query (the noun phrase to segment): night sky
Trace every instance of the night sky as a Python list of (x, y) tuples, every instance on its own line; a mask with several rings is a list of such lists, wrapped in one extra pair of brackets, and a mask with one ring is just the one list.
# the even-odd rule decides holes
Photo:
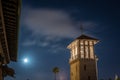
[[(119, 0), (91, 0), (87, 1), (83, 0), (84, 1), (78, 0), (23, 0), (21, 10), (20, 27), (19, 31), (18, 60), (17, 62), (12, 62), (8, 65), (16, 70), (16, 79), (8, 77), (4, 80), (24, 80), (28, 79), (33, 80), (54, 80), (54, 75), (52, 71), (52, 69), (56, 66), (60, 68), (59, 76), (59, 80), (68, 80), (70, 79), (69, 72), (70, 68), (69, 67), (69, 60), (70, 54), (68, 49), (66, 48), (68, 44), (72, 42), (76, 37), (80, 36), (81, 32), (80, 31), (80, 24), (82, 24), (84, 28), (84, 34), (94, 37), (100, 40), (100, 41), (95, 47), (95, 53), (98, 57), (99, 58), (98, 65), (98, 71), (99, 79), (103, 78), (106, 79), (110, 78), (114, 78), (115, 74), (118, 74), (120, 77), (120, 4)], [(28, 62), (24, 64), (23, 60), (24, 58), (28, 58)]]

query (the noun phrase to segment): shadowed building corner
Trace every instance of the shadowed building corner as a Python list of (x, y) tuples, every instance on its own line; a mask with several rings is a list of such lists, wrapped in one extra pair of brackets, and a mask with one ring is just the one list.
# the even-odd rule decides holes
[[(18, 43), (18, 36), (19, 28), (20, 14), (21, 4), (21, 0), (0, 0), (0, 80), (3, 80), (3, 76), (2, 69), (3, 65), (6, 65), (10, 63), (10, 61), (17, 61), (17, 57)], [(10, 69), (9, 67), (8, 69)]]

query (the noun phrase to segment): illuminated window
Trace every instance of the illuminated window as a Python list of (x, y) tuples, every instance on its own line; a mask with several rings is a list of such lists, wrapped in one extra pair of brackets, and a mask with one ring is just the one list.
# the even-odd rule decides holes
[(83, 48), (85, 47), (81, 46), (81, 50), (85, 49)]
[(72, 49), (72, 58), (74, 59), (75, 58), (74, 49)]
[(85, 45), (88, 45), (88, 41), (85, 41)]
[(90, 46), (90, 58), (94, 58), (94, 55), (93, 46)]
[(84, 57), (88, 58), (89, 56), (88, 46), (85, 46), (85, 52), (86, 56)]
[(91, 45), (93, 45), (91, 40), (89, 43)]
[(71, 60), (73, 58), (73, 54), (71, 49), (70, 54), (71, 52)]
[(80, 50), (81, 56), (81, 58), (84, 58), (84, 47), (82, 45)]
[(75, 49), (75, 55), (77, 59), (77, 46)]
[(83, 41), (80, 41), (80, 45), (83, 45)]
[(94, 41), (94, 44), (98, 43), (96, 42), (98, 41)]

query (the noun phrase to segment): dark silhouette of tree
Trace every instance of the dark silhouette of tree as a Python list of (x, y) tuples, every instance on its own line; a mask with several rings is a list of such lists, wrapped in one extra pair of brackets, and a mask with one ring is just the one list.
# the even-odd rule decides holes
[(53, 70), (54, 75), (55, 73), (55, 80), (57, 79), (57, 73), (59, 73), (59, 68), (58, 67), (54, 67)]
[(11, 68), (6, 65), (2, 65), (2, 73), (3, 77), (9, 76), (14, 77), (15, 73), (14, 69)]

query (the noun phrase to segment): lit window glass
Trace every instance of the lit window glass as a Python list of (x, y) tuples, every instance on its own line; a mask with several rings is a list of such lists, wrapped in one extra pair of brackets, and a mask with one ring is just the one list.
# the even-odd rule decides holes
[(73, 59), (75, 59), (75, 53), (73, 48)]
[(90, 46), (90, 58), (94, 58), (94, 55), (93, 48), (94, 47)]
[(94, 41), (94, 44), (96, 44), (96, 41)]
[(88, 41), (85, 41), (85, 45), (88, 45)]
[(92, 45), (92, 41), (90, 41), (89, 44)]
[(76, 52), (75, 56), (77, 57), (77, 46), (76, 49), (75, 47), (76, 51), (75, 54)]
[(83, 45), (83, 41), (80, 41), (80, 45)]
[(88, 54), (89, 56), (88, 50), (88, 46), (85, 46), (85, 50), (86, 56), (84, 57), (88, 58), (89, 57)]
[(82, 45), (80, 50), (81, 56), (81, 58), (84, 58), (84, 47)]

